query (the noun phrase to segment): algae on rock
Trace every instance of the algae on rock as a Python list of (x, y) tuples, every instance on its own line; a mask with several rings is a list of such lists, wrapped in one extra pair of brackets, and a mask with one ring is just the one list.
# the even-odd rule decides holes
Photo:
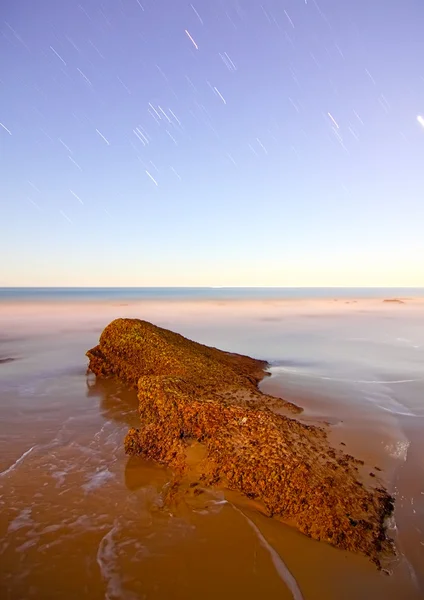
[(266, 374), (267, 362), (205, 346), (175, 333), (138, 319), (117, 319), (108, 325), (101, 335), (99, 345), (88, 351), (89, 369), (99, 377), (115, 377), (138, 390), (141, 428), (129, 430), (125, 440), (125, 449), (128, 454), (139, 454), (170, 466), (182, 474), (189, 469), (186, 452), (188, 442), (196, 440), (206, 447), (206, 455), (200, 466), (200, 477), (206, 486), (220, 484), (260, 501), (269, 515), (279, 516), (312, 538), (326, 541), (339, 548), (363, 553), (379, 566), (382, 555), (393, 553), (393, 543), (386, 535), (385, 520), (393, 511), (393, 498), (381, 487), (366, 487), (359, 479), (357, 461), (352, 457), (330, 447), (324, 429), (303, 423), (288, 415), (299, 413), (302, 409), (284, 400), (263, 394), (258, 389), (258, 384)]

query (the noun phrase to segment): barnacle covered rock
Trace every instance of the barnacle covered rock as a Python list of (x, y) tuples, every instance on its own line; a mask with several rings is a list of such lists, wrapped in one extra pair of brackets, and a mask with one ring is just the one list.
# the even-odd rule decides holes
[(186, 452), (188, 442), (196, 440), (205, 446), (206, 452), (200, 468), (200, 477), (206, 485), (221, 484), (260, 501), (269, 515), (279, 516), (312, 538), (326, 541), (339, 548), (364, 553), (379, 566), (381, 556), (393, 553), (393, 543), (386, 535), (385, 520), (393, 511), (393, 498), (382, 488), (367, 488), (359, 481), (355, 458), (330, 447), (325, 432), (320, 428), (302, 423), (289, 415), (301, 412), (294, 404), (261, 393), (256, 386), (265, 375), (266, 362), (208, 347), (189, 340), (178, 334), (137, 319), (117, 319), (108, 325), (101, 335), (99, 345), (87, 352), (90, 370), (100, 377), (115, 377), (138, 390), (141, 428), (129, 430), (125, 440), (125, 449), (128, 454), (139, 454), (168, 465), (181, 473), (189, 469)]

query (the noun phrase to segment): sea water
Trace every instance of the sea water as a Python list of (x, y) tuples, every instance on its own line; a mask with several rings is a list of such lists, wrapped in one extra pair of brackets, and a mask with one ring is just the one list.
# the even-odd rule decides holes
[[(0, 593), (5, 598), (39, 597), (174, 598), (253, 597), (293, 598), (293, 590), (307, 598), (420, 598), (423, 590), (424, 446), (424, 307), (419, 290), (239, 290), (155, 290), (1, 290), (0, 311)], [(143, 318), (205, 344), (266, 359), (272, 376), (262, 382), (262, 390), (282, 396), (305, 407), (302, 418), (323, 423), (338, 444), (342, 439), (348, 451), (364, 459), (370, 469), (382, 467), (382, 482), (396, 495), (396, 514), (392, 524), (399, 551), (389, 579), (363, 559), (312, 541), (281, 524), (265, 519), (238, 496), (225, 503), (221, 491), (212, 490), (173, 509), (163, 506), (163, 496), (173, 475), (165, 468), (137, 459), (126, 459), (122, 441), (129, 427), (139, 425), (136, 395), (115, 382), (99, 381), (86, 373), (86, 350), (95, 345), (104, 326), (115, 317)], [(290, 575), (285, 584), (276, 565), (284, 565)], [(404, 303), (383, 303), (383, 299), (402, 298)]]

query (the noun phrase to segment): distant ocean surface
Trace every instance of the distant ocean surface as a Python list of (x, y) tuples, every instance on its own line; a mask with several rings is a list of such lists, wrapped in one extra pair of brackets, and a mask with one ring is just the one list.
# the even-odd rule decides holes
[(374, 288), (322, 287), (299, 287), (295, 288), (287, 287), (38, 287), (5, 287), (0, 289), (0, 302), (4, 301), (69, 300), (150, 300), (154, 299), (163, 300), (202, 300), (213, 299), (217, 300), (244, 299), (298, 299), (361, 298), (365, 299), (402, 297), (417, 298), (424, 296), (424, 288)]

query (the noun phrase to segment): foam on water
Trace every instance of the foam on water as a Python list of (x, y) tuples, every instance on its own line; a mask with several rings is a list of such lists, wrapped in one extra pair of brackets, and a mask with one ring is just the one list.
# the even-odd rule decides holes
[(340, 383), (355, 384), (363, 384), (376, 385), (416, 383), (424, 382), (424, 378), (414, 378), (377, 380), (369, 379), (356, 379), (326, 375), (307, 371), (300, 367), (290, 366), (283, 366), (280, 365), (276, 366), (272, 366), (267, 370), (272, 374), (293, 374), (304, 377)]
[[(362, 400), (385, 412), (395, 415), (413, 417), (422, 416), (419, 404), (414, 411), (394, 396), (397, 395), (395, 386), (392, 391), (392, 386), (420, 383), (424, 381), (422, 378), (406, 379), (369, 379), (332, 376), (318, 373), (292, 366), (288, 367), (279, 366), (268, 369), (272, 376), (276, 376), (281, 379), (282, 387), (287, 384), (287, 378), (285, 383), (284, 378), (290, 377), (298, 385), (306, 380), (311, 381), (310, 388), (312, 393), (320, 390), (316, 386), (318, 383), (312, 387), (312, 381), (320, 381), (338, 386), (335, 390), (339, 398), (341, 393), (345, 394), (348, 390), (356, 404)], [(339, 385), (345, 387), (344, 391), (340, 392)], [(325, 394), (331, 393), (331, 389), (326, 389)], [(405, 397), (408, 398), (405, 394), (401, 394)]]
[(233, 509), (237, 512), (242, 515), (249, 525), (255, 532), (261, 545), (267, 550), (271, 557), (271, 559), (279, 576), (289, 589), (292, 595), (294, 600), (303, 600), (303, 596), (295, 578), (293, 576), (277, 552), (267, 541), (255, 523), (234, 505), (230, 503)]
[(353, 379), (349, 379), (337, 378), (326, 376), (319, 376), (320, 379), (338, 382), (358, 384), (373, 384), (371, 385), (400, 384), (411, 383), (424, 382), (424, 378), (405, 379), (397, 380), (373, 380)]
[(30, 527), (34, 525), (34, 522), (31, 516), (32, 512), (32, 507), (26, 507), (20, 511), (13, 521), (10, 522), (7, 532), (8, 534), (12, 532), (16, 531), (25, 527)]
[(402, 440), (404, 441), (399, 441), (385, 445), (384, 449), (391, 457), (402, 461), (406, 461), (409, 447), (411, 443), (407, 440)]
[(364, 394), (363, 398), (384, 411), (394, 415), (405, 416), (416, 416), (408, 407), (394, 397), (389, 385), (381, 384), (378, 388), (373, 390), (371, 395)]
[(52, 475), (53, 478), (57, 480), (56, 487), (58, 488), (62, 487), (70, 470), (70, 468), (63, 470), (53, 470)]
[(3, 477), (7, 475), (17, 468), (25, 459), (37, 446), (38, 445), (34, 445), (25, 452), (8, 468), (0, 473), (0, 477)]
[(36, 537), (29, 540), (16, 548), (16, 551), (20, 553), (25, 554), (30, 548), (35, 546), (38, 542), (40, 538)]
[(115, 600), (123, 597), (121, 580), (118, 572), (117, 559), (117, 547), (113, 536), (118, 532), (119, 528), (117, 521), (115, 520), (113, 527), (104, 535), (99, 544), (97, 554), (97, 561), (103, 578), (106, 584), (106, 600)]
[(379, 408), (394, 415), (405, 416), (409, 416), (416, 417), (420, 418), (420, 417), (424, 416), (424, 415), (417, 415), (408, 410), (405, 406), (403, 411), (402, 409), (399, 410), (394, 410), (385, 406), (383, 406), (379, 404), (377, 404), (378, 408)]
[(387, 517), (385, 522), (386, 526), (388, 532), (396, 532), (398, 528), (397, 527), (397, 526), (394, 513), (389, 517)]
[(104, 468), (106, 469), (99, 470), (93, 474), (88, 476), (89, 480), (82, 487), (86, 493), (90, 492), (97, 489), (105, 484), (106, 482), (115, 477), (113, 473), (110, 472), (108, 468)]

